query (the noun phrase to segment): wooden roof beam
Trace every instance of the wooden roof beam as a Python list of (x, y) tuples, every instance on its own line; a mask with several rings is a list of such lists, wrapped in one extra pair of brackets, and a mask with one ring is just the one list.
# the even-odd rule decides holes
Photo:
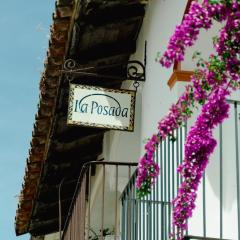
[[(48, 186), (50, 185), (48, 185), (46, 190), (40, 192), (37, 198), (38, 203), (39, 202), (48, 204), (49, 203), (58, 201), (59, 185), (60, 184)], [(74, 193), (77, 181), (77, 179), (71, 179), (73, 180), (67, 179), (66, 180), (64, 184), (64, 181), (61, 187), (61, 197), (62, 199), (66, 199)], [(46, 185), (43, 185), (43, 184), (39, 187), (44, 186), (43, 188), (43, 190)]]
[[(59, 218), (55, 218), (57, 219), (48, 220), (50, 221), (46, 221), (40, 222), (42, 221), (35, 222), (30, 224), (29, 231), (33, 236), (46, 235), (51, 233), (56, 232), (58, 231), (59, 223)], [(65, 222), (66, 218), (64, 215), (62, 221)]]
[(135, 52), (136, 50), (136, 42), (134, 41), (128, 41), (124, 42), (120, 41), (119, 42), (110, 44), (109, 43), (103, 44), (101, 44), (88, 50), (80, 52), (77, 53), (77, 58), (80, 64), (85, 64), (93, 60), (116, 56), (122, 54), (129, 54), (129, 55)]
[[(59, 203), (58, 201), (56, 202), (45, 204), (39, 204), (39, 203), (40, 202), (36, 202), (36, 206), (37, 212), (35, 209), (35, 214), (34, 212), (31, 218), (31, 224), (33, 224), (39, 221), (43, 222), (48, 221), (52, 219), (58, 218), (59, 214)], [(72, 195), (69, 195), (68, 198), (63, 198), (62, 197), (61, 202), (62, 216), (67, 215), (69, 208), (71, 201), (72, 203), (73, 191)], [(39, 207), (38, 204), (40, 205)]]
[(94, 6), (88, 7), (85, 14), (83, 19), (78, 20), (79, 23), (89, 25), (97, 26), (101, 26), (105, 25), (109, 23), (113, 24), (130, 22), (137, 19), (143, 19), (143, 17), (145, 13), (145, 9), (143, 5), (139, 5), (139, 4), (129, 6), (125, 5), (108, 6), (101, 4), (98, 9), (96, 6)]

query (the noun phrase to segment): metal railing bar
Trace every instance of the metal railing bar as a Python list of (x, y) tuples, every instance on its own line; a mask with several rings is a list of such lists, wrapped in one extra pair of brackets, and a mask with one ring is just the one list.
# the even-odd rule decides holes
[(153, 218), (154, 214), (153, 216), (154, 210), (154, 204), (150, 204), (150, 239), (154, 239), (154, 225), (155, 223)]
[(104, 210), (105, 205), (104, 207), (105, 203), (104, 205), (105, 201), (105, 190), (104, 192), (105, 188), (105, 164), (103, 164), (103, 173), (102, 178), (103, 176), (102, 192), (102, 210), (101, 214), (102, 218), (101, 222), (102, 220), (101, 225), (101, 240), (103, 240), (103, 236), (104, 224), (104, 212), (105, 208)]
[(125, 201), (124, 208), (124, 217), (125, 221), (124, 228), (124, 239), (127, 239), (127, 226), (128, 222), (127, 213), (127, 203), (128, 205), (127, 201)]
[(239, 162), (239, 153), (238, 146), (239, 148), (238, 131), (238, 125), (237, 108), (237, 103), (235, 100), (234, 104), (234, 108), (235, 124), (235, 134), (236, 152), (236, 176), (237, 194), (237, 202), (238, 220), (238, 240), (240, 240), (240, 184), (239, 167), (240, 167)]
[[(171, 202), (167, 202), (163, 201), (153, 200), (149, 199), (149, 200), (140, 199), (138, 201), (143, 203), (147, 203), (151, 202), (149, 203), (163, 204), (169, 206), (167, 205), (171, 205)], [(125, 198), (125, 200), (130, 201), (134, 201), (137, 199), (131, 198)]]
[[(156, 206), (154, 202), (152, 207), (153, 209), (153, 239), (155, 239), (156, 233), (155, 234), (156, 228), (155, 226), (156, 222)], [(153, 194), (152, 200), (154, 201), (156, 198), (156, 184), (155, 184), (152, 192), (153, 192), (152, 196)], [(155, 151), (155, 156), (154, 156), (156, 159), (156, 153)]]
[(61, 191), (62, 185), (65, 179), (66, 178), (63, 178), (60, 183), (58, 189), (58, 194), (59, 210), (59, 239), (61, 240), (62, 236), (62, 213), (61, 198)]
[(207, 237), (193, 236), (186, 236), (185, 235), (184, 240), (231, 240), (229, 239), (222, 239)]
[[(171, 178), (170, 173), (171, 175), (170, 156), (170, 140), (168, 137), (168, 197), (167, 201), (170, 202), (171, 200)], [(171, 229), (170, 231), (171, 227), (171, 209), (169, 205), (167, 209), (168, 209), (168, 234), (169, 236)]]
[(64, 225), (63, 231), (62, 238), (64, 237), (67, 226), (67, 224), (68, 224), (70, 220), (71, 214), (76, 198), (79, 191), (79, 184), (81, 184), (81, 181), (80, 181), (82, 178), (87, 166), (84, 163), (83, 166), (80, 172), (79, 177), (77, 181), (77, 185), (74, 192), (73, 198), (71, 202), (67, 217), (67, 218)]
[(233, 100), (229, 99), (227, 99), (227, 102), (231, 104), (238, 105), (240, 105), (240, 101)]
[[(77, 229), (75, 227), (76, 223), (75, 219), (76, 221), (76, 211), (74, 211), (73, 214), (73, 219), (72, 217), (73, 221), (73, 225), (72, 223), (73, 231), (72, 229), (73, 236), (73, 240), (75, 240), (75, 235), (76, 237), (75, 233), (76, 235), (76, 231), (73, 230)], [(75, 208), (76, 206), (76, 201), (75, 203)]]
[[(175, 167), (175, 162), (177, 166), (176, 160), (175, 157), (176, 152), (175, 154), (176, 141), (175, 140), (172, 144), (172, 200), (175, 196), (175, 180), (176, 182), (175, 176), (176, 172)], [(173, 224), (173, 221), (172, 224), (172, 231), (174, 235), (175, 232), (175, 228)], [(176, 129), (174, 132), (174, 135), (176, 135)], [(177, 179), (177, 176), (176, 177)]]
[[(127, 239), (131, 240), (132, 238), (132, 210), (131, 205), (132, 205), (131, 201), (128, 200), (128, 206), (127, 210), (128, 214), (128, 228), (127, 232), (130, 233), (127, 235), (129, 235)], [(132, 182), (132, 177), (130, 181), (129, 179), (128, 197), (129, 195), (132, 199), (132, 188), (131, 190), (132, 186), (131, 184)]]
[(148, 218), (149, 214), (148, 216), (148, 207), (149, 195), (147, 195), (146, 198), (147, 202), (145, 202), (145, 207), (146, 209), (145, 214), (146, 214), (145, 218), (146, 224), (145, 222), (146, 225), (146, 229), (145, 227), (146, 231), (146, 239), (149, 239), (149, 233), (148, 222), (149, 224)]
[(91, 205), (91, 170), (92, 168), (90, 164), (89, 171), (89, 176), (88, 180), (89, 178), (88, 185), (89, 183), (88, 190), (88, 225), (87, 236), (89, 239), (89, 231), (91, 227), (91, 214), (90, 216), (91, 210), (90, 211)]
[[(84, 175), (91, 165), (107, 165), (114, 166), (112, 165), (125, 166), (137, 166), (137, 163), (135, 162), (114, 162), (102, 161), (105, 159), (99, 159), (101, 160), (88, 162), (83, 164), (82, 168), (81, 168), (79, 176), (77, 180), (74, 180), (75, 181), (77, 182), (76, 186), (72, 199), (64, 225), (62, 232), (62, 239), (63, 239), (66, 233), (68, 234), (72, 234), (68, 231), (67, 231), (67, 227), (68, 227), (74, 206), (76, 199), (81, 188), (82, 181), (81, 181)], [(73, 181), (73, 180), (71, 181), (72, 183)]]
[[(187, 130), (188, 126), (187, 121), (185, 121), (184, 128), (184, 144), (186, 141), (187, 136), (187, 132), (188, 128)], [(188, 222), (187, 220), (187, 225), (186, 234), (188, 234)], [(183, 151), (184, 156), (185, 158), (185, 151), (184, 153)], [(183, 146), (184, 152), (185, 150), (185, 149)]]
[(158, 226), (157, 223), (157, 214), (158, 208), (157, 204), (154, 203), (154, 239), (157, 239)]
[(206, 175), (204, 172), (203, 179), (203, 236), (206, 237)]
[[(175, 166), (175, 140), (172, 144), (172, 198), (176, 197), (175, 196), (175, 173), (176, 175)], [(175, 135), (175, 132), (174, 133)]]
[[(81, 198), (80, 201), (81, 199), (81, 204), (77, 204), (76, 207), (76, 218), (75, 225), (76, 223), (75, 227), (76, 231), (75, 229), (75, 238), (78, 238), (76, 237), (82, 233), (80, 231), (82, 223), (77, 221), (79, 220), (78, 219), (81, 217), (79, 216), (81, 213), (81, 207), (83, 207), (83, 202)], [(79, 199), (79, 196), (78, 197)]]
[(162, 203), (161, 208), (161, 239), (164, 239), (164, 206)]
[[(138, 202), (136, 194), (136, 189), (134, 186), (134, 191), (135, 205), (135, 209), (134, 207), (135, 211), (135, 239), (138, 239)], [(133, 185), (133, 187), (136, 180), (136, 175), (134, 179)]]
[[(126, 217), (127, 215), (126, 224), (126, 236), (127, 238), (125, 239), (130, 239), (131, 235), (129, 224), (129, 222), (131, 218), (131, 212), (129, 210), (129, 205), (130, 203), (127, 199), (126, 204), (127, 202), (126, 211)], [(127, 192), (128, 197), (130, 194), (130, 187), (128, 187)]]
[[(157, 183), (153, 188), (150, 195), (138, 201), (139, 206), (137, 206), (137, 209), (141, 209), (144, 215), (138, 220), (138, 224), (141, 220), (141, 228), (146, 229), (144, 237), (150, 239), (155, 238), (159, 239), (159, 234), (161, 234), (163, 239), (168, 239), (169, 233), (172, 232), (171, 228), (174, 232), (174, 228), (172, 227), (171, 214), (172, 210), (170, 201), (175, 197), (176, 189), (177, 185), (180, 185), (181, 179), (180, 174), (174, 179), (176, 168), (177, 168), (176, 161), (179, 165), (183, 160), (183, 150), (184, 140), (186, 136), (186, 125), (180, 129), (176, 130), (175, 133), (178, 139), (172, 143), (170, 137), (160, 143), (155, 153), (154, 157), (156, 162), (162, 166), (160, 170), (160, 176), (158, 179)], [(132, 206), (136, 205), (136, 199), (131, 197), (133, 195), (128, 195), (124, 197), (126, 201), (131, 202)], [(136, 175), (136, 171), (135, 173), (128, 185), (131, 185), (133, 180)], [(141, 236), (143, 230), (139, 231), (140, 240), (143, 237)], [(135, 231), (135, 235), (130, 235), (136, 237), (136, 230), (134, 224), (133, 230)], [(136, 219), (136, 210), (133, 217), (135, 223)], [(161, 232), (156, 229), (160, 228)], [(148, 207), (150, 203), (151, 207)], [(126, 189), (123, 191), (126, 192)]]
[[(159, 230), (158, 232), (159, 226), (159, 210), (157, 206), (157, 229), (156, 227), (157, 233), (157, 239), (159, 239)], [(159, 198), (159, 176), (157, 180), (156, 188), (157, 194), (156, 192), (157, 198), (158, 200)], [(159, 143), (156, 151), (156, 160), (159, 165), (159, 149), (160, 149), (159, 145), (160, 147)], [(154, 201), (156, 200), (155, 198)]]
[(222, 129), (222, 124), (220, 124), (219, 130), (219, 134), (220, 142), (219, 140), (220, 152), (220, 169), (219, 167), (220, 173), (220, 239), (222, 239), (223, 235), (223, 146)]
[[(160, 164), (161, 168), (160, 175), (161, 180), (159, 181), (161, 181), (160, 186), (161, 184), (160, 195), (160, 201), (162, 202), (164, 201), (163, 196), (163, 159), (164, 155), (163, 150), (163, 142), (161, 142), (160, 145)], [(163, 205), (161, 205), (161, 239), (165, 238), (164, 237), (164, 227), (163, 223), (164, 225), (163, 219), (164, 215), (163, 214)]]
[(146, 219), (145, 217), (146, 223), (146, 230), (147, 228), (146, 235), (147, 239), (149, 239), (149, 203), (148, 205), (149, 199), (149, 195), (146, 197), (147, 201), (146, 203), (145, 201), (146, 213)]
[[(128, 219), (130, 222), (131, 223), (127, 225), (130, 226), (128, 231), (129, 233), (129, 238), (128, 238), (129, 240), (132, 239), (132, 220), (131, 222), (132, 216), (132, 205), (130, 201), (128, 201), (129, 204), (127, 209), (129, 214)], [(132, 185), (131, 187), (133, 179), (132, 177), (131, 179), (131, 166), (129, 166), (128, 169), (128, 173), (129, 185), (130, 185), (129, 190), (129, 194), (132, 198)]]
[(125, 212), (125, 206), (126, 200), (125, 202), (124, 198), (122, 198), (122, 222), (121, 227), (122, 225), (121, 229), (121, 233), (122, 239), (125, 239), (125, 219), (126, 221)]
[(141, 229), (142, 223), (142, 205), (141, 207), (142, 203), (138, 200), (139, 206), (139, 223), (140, 221), (139, 228), (139, 240), (141, 240), (141, 231), (142, 227)]
[[(150, 224), (149, 222), (150, 228), (149, 227), (150, 230), (150, 239), (152, 239), (153, 233), (153, 222), (154, 224), (152, 217), (153, 219), (153, 204), (150, 204), (149, 208), (150, 206), (150, 214), (149, 219), (150, 217)], [(153, 192), (151, 192), (150, 200), (151, 199), (153, 199)]]
[[(159, 239), (164, 240), (169, 238), (167, 234), (171, 229), (176, 230), (172, 226), (170, 218), (171, 208), (170, 198), (171, 199), (176, 196), (176, 189), (180, 184), (182, 180), (181, 176), (178, 174), (176, 178), (175, 172), (177, 167), (176, 163), (182, 163), (184, 155), (183, 147), (187, 131), (187, 126), (180, 130), (176, 131), (177, 138), (176, 142), (171, 143), (169, 138), (165, 141), (161, 142), (155, 154), (155, 161), (160, 164), (161, 168), (159, 177), (157, 183), (153, 188), (151, 194), (147, 197), (145, 197), (141, 200), (136, 200), (136, 194), (128, 194), (124, 195), (124, 199), (136, 209), (132, 215), (133, 225), (132, 229), (134, 232), (128, 240), (138, 237), (139, 240), (146, 239), (152, 240)], [(220, 126), (220, 163), (219, 167), (220, 175), (220, 204), (219, 208), (220, 214), (220, 230), (219, 234), (221, 240), (223, 236), (223, 160), (223, 145), (222, 126)], [(203, 237), (195, 237), (192, 239), (212, 240), (217, 240), (217, 238), (210, 238), (206, 237), (208, 232), (207, 227), (207, 214), (208, 206), (206, 201), (207, 197), (206, 192), (206, 176), (204, 175), (202, 186), (203, 190), (202, 195), (202, 214), (203, 218), (202, 221)], [(236, 166), (237, 188), (240, 192), (239, 184), (240, 185), (239, 161), (238, 138), (238, 134), (237, 123), (235, 122), (236, 127), (235, 132), (236, 136)], [(131, 188), (135, 190), (134, 183), (136, 171), (130, 181)], [(188, 236), (184, 239), (191, 239), (190, 236)], [(238, 211), (240, 203), (238, 198), (238, 200)], [(136, 222), (140, 223), (140, 225), (136, 226)], [(142, 212), (142, 216), (137, 215)], [(238, 232), (239, 234), (240, 227), (238, 227)], [(237, 197), (240, 198), (239, 192)], [(156, 231), (157, 227), (160, 230)], [(141, 230), (137, 227), (141, 227)]]
[(135, 224), (135, 239), (138, 239), (138, 218), (139, 220), (138, 215), (138, 200), (136, 200), (135, 203), (135, 217), (136, 215)]
[[(177, 134), (176, 139), (176, 156), (177, 158), (176, 161), (177, 159), (176, 163), (177, 161), (176, 168), (179, 166), (179, 131), (178, 128), (176, 132), (177, 132), (176, 136)], [(179, 180), (180, 176), (179, 178), (179, 173), (177, 173), (177, 190), (179, 187)]]
[(148, 222), (147, 220), (148, 226), (148, 234), (149, 238), (147, 239), (151, 239), (151, 203), (150, 205), (151, 198), (151, 194), (148, 195), (148, 201), (149, 199), (147, 206), (148, 212), (148, 216), (147, 214), (148, 218)]
[[(129, 187), (129, 185), (127, 185), (123, 190), (122, 194), (120, 195), (120, 199), (124, 198), (124, 194), (127, 190)], [(132, 179), (136, 176), (137, 172), (137, 170), (134, 170), (134, 172), (132, 176), (130, 176), (130, 181), (128, 182), (132, 181)], [(132, 167), (136, 167), (138, 164), (139, 163), (133, 163)], [(128, 178), (130, 174), (128, 172)]]
[[(185, 132), (184, 127), (182, 127), (179, 129), (180, 133), (180, 164), (182, 164), (184, 160), (184, 153), (183, 149), (184, 151), (185, 136)], [(181, 174), (179, 174), (180, 176), (180, 184), (182, 184), (183, 180), (183, 178)], [(183, 234), (187, 231), (185, 230)]]
[[(136, 239), (138, 239), (139, 234), (138, 230), (139, 226), (138, 221), (139, 221), (139, 217), (140, 215), (138, 210), (139, 202), (137, 198), (137, 192), (136, 187), (134, 192), (136, 201), (135, 204), (136, 202), (136, 213), (135, 211), (136, 219), (135, 223), (136, 227)], [(136, 181), (136, 178), (135, 179)]]
[[(143, 228), (141, 229), (146, 229), (145, 220), (146, 214), (145, 203), (143, 203)], [(146, 239), (146, 231), (143, 231), (143, 239)]]
[[(181, 128), (183, 127), (179, 128), (180, 134), (180, 164), (184, 163), (183, 162), (183, 156), (184, 158), (183, 153), (183, 132), (182, 134), (183, 128)], [(181, 174), (180, 177), (180, 183), (182, 183), (183, 179)]]
[[(130, 208), (131, 216), (130, 221), (131, 219), (131, 239), (134, 239), (134, 222), (135, 218), (134, 213), (134, 205), (135, 199), (133, 202), (129, 202), (130, 204)], [(134, 178), (133, 177), (131, 183), (130, 181), (131, 190), (130, 188), (131, 193), (132, 194), (130, 194), (132, 198), (134, 198), (133, 193), (133, 189), (132, 185), (133, 187)]]
[[(163, 159), (164, 163), (164, 202), (168, 201), (167, 200), (167, 140), (165, 140), (164, 143), (164, 161)], [(166, 232), (167, 226), (167, 212), (165, 207), (165, 205), (163, 209), (164, 211), (164, 226), (165, 232), (164, 230), (165, 236), (166, 238), (167, 236), (166, 237), (167, 234), (167, 230)]]
[(109, 165), (109, 166), (113, 165), (116, 166), (114, 165), (123, 166), (127, 166), (131, 167), (136, 166), (139, 164), (136, 162), (115, 162), (105, 161), (97, 160), (99, 161), (94, 161), (85, 163), (84, 165)]
[(114, 231), (115, 233), (114, 240), (116, 240), (116, 236), (118, 235), (117, 226), (118, 211), (117, 207), (118, 199), (118, 188), (117, 190), (118, 186), (118, 167), (116, 164), (115, 169), (116, 173), (115, 186), (115, 227)]

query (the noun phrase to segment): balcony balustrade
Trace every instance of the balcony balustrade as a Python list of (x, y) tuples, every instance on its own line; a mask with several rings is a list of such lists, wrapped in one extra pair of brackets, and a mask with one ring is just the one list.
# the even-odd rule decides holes
[[(155, 161), (161, 166), (160, 175), (150, 194), (142, 199), (137, 199), (135, 182), (136, 178), (136, 163), (122, 163), (101, 161), (86, 163), (82, 169), (67, 220), (64, 226), (61, 240), (164, 240), (168, 240), (170, 234), (177, 231), (172, 222), (172, 206), (171, 202), (176, 196), (179, 187), (183, 179), (177, 172), (177, 167), (182, 163), (184, 156), (184, 144), (189, 123), (174, 131), (174, 137), (168, 137), (158, 145), (155, 154)], [(183, 236), (185, 240), (207, 240), (240, 239), (240, 176), (239, 153), (239, 124), (240, 102), (230, 101), (231, 107), (230, 118), (213, 133), (218, 141), (218, 146), (210, 162), (199, 189), (197, 204), (193, 217), (189, 222), (189, 228), (185, 231)]]

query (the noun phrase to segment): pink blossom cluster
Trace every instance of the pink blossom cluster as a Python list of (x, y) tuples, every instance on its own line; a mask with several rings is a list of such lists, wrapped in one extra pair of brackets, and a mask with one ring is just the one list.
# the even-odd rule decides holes
[(230, 4), (229, 1), (221, 1), (221, 3), (213, 3), (209, 0), (204, 0), (202, 5), (194, 0), (190, 7), (189, 13), (185, 15), (185, 16), (181, 24), (177, 26), (174, 33), (170, 39), (167, 49), (163, 56), (160, 60), (160, 63), (164, 66), (168, 68), (176, 61), (178, 62), (183, 60), (187, 47), (192, 46), (196, 41), (199, 35), (200, 29), (209, 29), (212, 25), (212, 19), (215, 19), (221, 22), (225, 20), (229, 15), (229, 14), (238, 9), (238, 2), (233, 0)]
[(174, 225), (181, 231), (178, 231), (178, 239), (181, 239), (182, 231), (187, 228), (187, 219), (192, 216), (193, 209), (195, 208), (195, 202), (197, 195), (197, 190), (211, 154), (214, 150), (217, 143), (212, 134), (213, 129), (225, 119), (228, 117), (229, 105), (226, 101), (226, 97), (230, 93), (225, 89), (217, 88), (209, 98), (207, 103), (203, 107), (201, 112), (195, 124), (191, 129), (188, 135), (185, 146), (185, 160), (178, 168), (178, 170), (184, 178), (184, 180), (179, 189), (178, 195), (173, 202), (173, 215)]
[(170, 39), (167, 49), (160, 61), (162, 65), (168, 68), (176, 61), (182, 61), (184, 58), (185, 51), (187, 47), (192, 46), (197, 39), (199, 32), (201, 28), (209, 29), (212, 25), (212, 21), (206, 8), (194, 1), (192, 3), (188, 14), (186, 14), (181, 24), (176, 27), (174, 35)]
[(168, 48), (160, 61), (163, 66), (169, 67), (176, 61), (182, 61), (187, 47), (193, 45), (197, 38), (201, 28), (208, 29), (212, 24), (213, 19), (221, 22), (226, 19), (226, 26), (220, 31), (220, 36), (214, 45), (218, 55), (211, 55), (208, 62), (204, 63), (201, 69), (197, 70), (191, 79), (193, 85), (188, 86), (185, 92), (176, 104), (172, 106), (167, 116), (158, 123), (158, 133), (151, 138), (145, 147), (146, 153), (140, 160), (138, 170), (137, 185), (139, 196), (143, 196), (151, 191), (151, 186), (154, 184), (159, 173), (159, 167), (154, 161), (154, 156), (155, 150), (160, 141), (173, 134), (174, 129), (178, 128), (185, 120), (191, 116), (195, 102), (203, 103), (202, 111), (195, 124), (191, 129), (188, 135), (185, 148), (185, 160), (178, 170), (182, 175), (184, 180), (179, 190), (177, 197), (173, 201), (173, 223), (178, 228), (177, 235), (172, 237), (178, 240), (182, 239), (182, 234), (187, 225), (187, 219), (192, 216), (193, 209), (195, 208), (196, 193), (201, 179), (208, 162), (210, 155), (216, 146), (216, 142), (212, 135), (212, 130), (228, 116), (228, 111), (229, 107), (226, 101), (226, 97), (229, 93), (228, 88), (235, 90), (240, 84), (240, 5), (239, 0), (204, 0), (202, 5), (196, 2), (192, 3), (189, 13), (185, 17), (181, 25), (177, 26), (176, 30), (169, 42)]
[[(223, 12), (223, 16), (217, 15), (216, 19), (221, 21), (226, 19), (226, 24), (221, 31), (219, 39), (216, 41), (215, 46), (218, 55), (212, 55), (202, 70), (197, 70), (200, 72), (199, 76), (195, 75), (192, 78), (194, 90), (194, 98), (197, 100), (204, 99), (208, 102), (203, 106), (201, 115), (198, 118), (194, 126), (189, 132), (185, 146), (185, 159), (183, 163), (178, 169), (182, 175), (184, 180), (179, 190), (178, 195), (173, 201), (173, 223), (178, 229), (176, 237), (178, 240), (182, 239), (183, 232), (187, 227), (187, 221), (192, 215), (193, 210), (195, 207), (195, 202), (197, 195), (197, 191), (199, 184), (208, 162), (210, 156), (216, 146), (216, 142), (212, 135), (212, 130), (228, 116), (228, 112), (229, 106), (226, 102), (226, 96), (230, 93), (225, 89), (230, 88), (234, 90), (239, 85), (240, 63), (239, 52), (239, 43), (240, 17), (239, 6), (234, 2), (232, 6), (227, 9), (221, 8), (217, 8), (218, 12)], [(222, 6), (228, 6), (223, 4)]]
[(138, 166), (138, 173), (136, 181), (137, 190), (139, 198), (151, 192), (151, 186), (155, 183), (157, 178), (159, 174), (159, 166), (154, 161), (154, 155), (158, 144), (168, 136), (173, 134), (174, 129), (176, 129), (185, 121), (191, 116), (191, 111), (189, 112), (187, 111), (191, 105), (193, 100), (193, 90), (192, 86), (188, 85), (185, 90), (185, 92), (179, 99), (177, 103), (171, 107), (169, 112), (158, 124), (158, 133), (152, 136), (146, 144), (145, 147), (145, 154), (140, 160)]
[(206, 70), (199, 69), (199, 70), (195, 72), (195, 74), (191, 76), (191, 82), (193, 83), (194, 91), (194, 96), (196, 100), (200, 102), (204, 102), (207, 97), (207, 92), (205, 88), (204, 87), (204, 83), (207, 86), (206, 74), (207, 74)]
[(214, 1), (208, 0), (204, 0), (203, 2), (203, 6), (207, 11), (210, 17), (216, 20), (221, 22), (225, 20), (227, 20), (226, 19), (230, 12), (232, 12), (232, 8), (235, 7), (235, 3), (237, 3), (237, 1), (233, 0), (228, 1), (228, 0), (221, 1), (217, 1), (213, 0)]
[(157, 135), (153, 135), (151, 139), (149, 140), (145, 146), (145, 150), (146, 152), (144, 156), (140, 159), (138, 166), (138, 174), (136, 182), (136, 185), (138, 189), (138, 196), (140, 197), (144, 196), (149, 193), (150, 193), (151, 189), (151, 187), (155, 182), (156, 179), (159, 174), (159, 168), (158, 164), (154, 162), (154, 157), (156, 147), (159, 142), (158, 136)]
[(195, 71), (195, 72), (191, 77), (191, 81), (193, 85), (193, 90), (194, 100), (201, 104), (204, 104), (210, 93), (215, 89), (222, 85), (227, 83), (227, 76), (228, 72), (226, 71), (225, 64), (220, 57), (215, 55), (211, 55), (208, 62), (205, 62), (204, 68), (200, 68)]
[(225, 27), (221, 30), (219, 40), (215, 43), (215, 48), (219, 56), (221, 56), (223, 61), (226, 62), (226, 71), (228, 71), (229, 75), (230, 78), (234, 81), (239, 81), (240, 63), (240, 11), (235, 9), (235, 11), (232, 11), (227, 20)]

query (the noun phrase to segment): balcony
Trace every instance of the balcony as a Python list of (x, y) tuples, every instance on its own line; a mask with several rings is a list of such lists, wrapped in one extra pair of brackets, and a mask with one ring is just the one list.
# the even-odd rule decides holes
[[(218, 142), (218, 146), (210, 162), (207, 170), (203, 178), (198, 194), (197, 206), (189, 223), (189, 227), (186, 231), (183, 236), (185, 240), (195, 240), (240, 239), (240, 185), (239, 144), (239, 120), (240, 102), (234, 101), (229, 101), (231, 108), (231, 113), (229, 119), (214, 132), (215, 136)], [(174, 135), (176, 140), (168, 138), (159, 145), (155, 155), (155, 161), (160, 164), (161, 168), (159, 178), (150, 195), (140, 200), (136, 198), (135, 177), (134, 175), (121, 196), (122, 206), (122, 213), (121, 240), (159, 240), (169, 240), (169, 234), (177, 231), (172, 224), (172, 210), (171, 201), (176, 196), (178, 188), (182, 181), (181, 177), (176, 170), (177, 166), (183, 161), (184, 153), (184, 143), (188, 127), (186, 126), (175, 131)]]
[[(173, 227), (171, 218), (172, 212), (171, 201), (176, 195), (182, 180), (181, 176), (177, 173), (177, 166), (183, 161), (184, 153), (184, 144), (188, 128), (191, 124), (190, 120), (184, 127), (177, 129), (174, 133), (175, 139), (168, 138), (159, 145), (155, 153), (155, 161), (161, 165), (161, 172), (157, 182), (150, 195), (138, 200), (136, 196), (135, 180), (136, 176), (136, 163), (122, 163), (98, 161), (85, 164), (78, 180), (78, 186), (66, 221), (63, 228), (62, 240), (160, 240), (169, 240), (169, 234), (178, 231)], [(193, 218), (189, 222), (189, 227), (183, 235), (185, 240), (197, 240), (240, 239), (240, 185), (239, 150), (239, 122), (240, 102), (229, 101), (231, 105), (230, 118), (214, 132), (218, 142), (218, 147), (211, 160), (198, 192), (198, 199)]]
[(69, 212), (67, 220), (63, 226), (62, 226), (60, 217), (60, 229), (63, 229), (62, 235), (60, 231), (60, 239), (65, 240), (120, 240), (120, 210), (121, 206), (119, 201), (121, 193), (135, 171), (137, 163), (111, 162), (98, 161), (94, 162), (85, 163), (79, 177), (77, 186)]

